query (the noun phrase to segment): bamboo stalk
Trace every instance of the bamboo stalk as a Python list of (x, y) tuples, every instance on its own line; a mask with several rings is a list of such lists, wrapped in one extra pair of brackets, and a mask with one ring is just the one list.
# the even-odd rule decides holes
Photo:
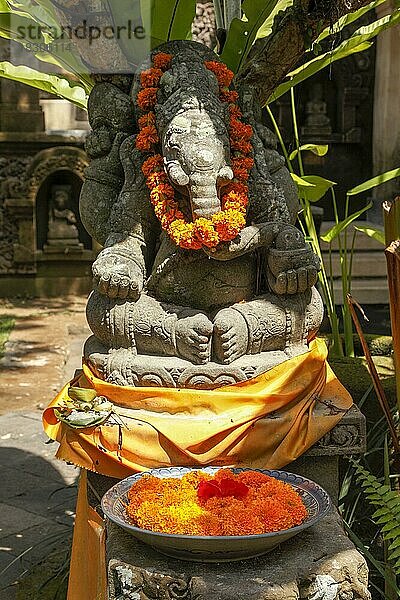
[[(399, 310), (400, 304), (400, 239), (396, 239), (385, 249), (385, 253), (387, 264), (388, 281), (389, 291), (390, 314), (394, 355), (396, 380), (397, 400), (398, 407), (400, 408), (400, 314)], [(400, 209), (400, 201), (398, 205)]]
[(388, 425), (389, 432), (391, 437), (396, 457), (396, 464), (400, 458), (400, 444), (395, 424), (390, 407), (383, 388), (380, 379), (373, 361), (366, 341), (357, 315), (355, 310), (355, 306), (362, 310), (358, 303), (352, 298), (351, 294), (347, 294), (347, 301), (353, 321), (361, 343), (368, 367), (377, 396)]

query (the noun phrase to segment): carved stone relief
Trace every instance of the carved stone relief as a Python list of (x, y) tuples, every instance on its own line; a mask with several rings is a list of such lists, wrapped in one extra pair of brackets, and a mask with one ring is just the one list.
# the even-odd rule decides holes
[(88, 162), (85, 153), (78, 148), (67, 146), (47, 149), (40, 152), (35, 157), (12, 157), (3, 159), (3, 166), (0, 162), (0, 190), (1, 212), (3, 224), (3, 249), (1, 253), (0, 272), (5, 274), (10, 273), (36, 273), (35, 207), (36, 197), (42, 182), (53, 172), (66, 170), (76, 174), (81, 180)]

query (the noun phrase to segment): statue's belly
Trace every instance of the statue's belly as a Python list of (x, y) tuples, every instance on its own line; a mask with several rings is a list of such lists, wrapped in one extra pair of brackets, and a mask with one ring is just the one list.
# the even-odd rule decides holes
[(256, 258), (254, 254), (249, 254), (230, 261), (223, 262), (210, 259), (203, 253), (199, 256), (192, 254), (179, 254), (166, 260), (163, 264), (154, 269), (147, 286), (148, 292), (162, 302), (209, 311), (252, 298), (255, 294), (256, 274)]

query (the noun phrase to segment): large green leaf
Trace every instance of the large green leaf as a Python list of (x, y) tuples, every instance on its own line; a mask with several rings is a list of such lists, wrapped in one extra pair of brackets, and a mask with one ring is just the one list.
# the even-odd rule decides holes
[(150, 32), (152, 49), (153, 48), (167, 41), (186, 39), (190, 36), (191, 25), (195, 16), (196, 8), (196, 0), (141, 0), (142, 19), (146, 31)]
[(299, 197), (310, 202), (316, 202), (324, 196), (328, 190), (332, 188), (336, 183), (318, 176), (312, 175), (305, 175), (301, 177), (292, 175), (292, 177), (296, 184), (298, 191)]
[(388, 0), (374, 0), (374, 1), (356, 11), (347, 14), (340, 18), (333, 26), (329, 26), (323, 30), (315, 42), (317, 45), (324, 39), (332, 35), (336, 35), (341, 32), (344, 28), (358, 19), (368, 12), (376, 8)]
[(42, 90), (59, 96), (70, 101), (82, 108), (86, 108), (87, 104), (87, 97), (84, 89), (78, 84), (69, 80), (66, 76), (60, 76), (43, 73), (29, 67), (23, 66), (15, 66), (8, 62), (0, 62), (0, 77), (4, 77)]
[(281, 12), (285, 11), (289, 8), (294, 5), (294, 0), (279, 0), (276, 5), (262, 25), (259, 29), (256, 35), (256, 39), (264, 38), (269, 36), (272, 31), (275, 18)]
[(252, 45), (257, 35), (258, 30), (272, 13), (279, 1), (280, 0), (244, 0), (242, 4), (242, 10), (245, 16), (241, 19), (235, 19), (231, 22), (226, 41), (221, 57), (222, 61), (226, 63), (230, 69), (236, 73), (238, 72)]
[(304, 144), (299, 147), (299, 148), (294, 150), (290, 155), (288, 160), (293, 160), (297, 155), (299, 152), (306, 151), (310, 151), (314, 154), (321, 157), (327, 154), (329, 147), (328, 145), (314, 144)]
[(400, 168), (396, 168), (376, 176), (362, 183), (348, 191), (346, 195), (351, 196), (356, 195), (362, 193), (380, 185), (395, 178), (400, 177)]
[[(0, 36), (17, 42), (24, 46), (29, 42), (29, 31), (32, 31), (31, 49), (27, 51), (43, 62), (57, 66), (76, 75), (88, 94), (93, 86), (93, 81), (77, 52), (73, 52), (68, 49), (68, 45), (61, 40), (57, 41), (56, 34), (60, 32), (60, 26), (47, 9), (38, 6), (24, 5), (24, 11), (17, 10), (16, 6), (22, 6), (10, 0), (0, 0)], [(36, 51), (41, 45), (48, 48), (48, 51)]]
[(386, 245), (385, 240), (385, 235), (383, 229), (373, 227), (372, 225), (367, 225), (369, 226), (356, 226), (354, 227), (356, 230), (361, 232), (374, 239), (380, 243), (384, 245)]
[(339, 236), (341, 232), (345, 230), (351, 223), (367, 210), (373, 206), (373, 204), (371, 201), (367, 206), (352, 214), (342, 221), (336, 224), (331, 228), (323, 235), (321, 235), (321, 239), (325, 242), (329, 243)]
[(37, 4), (27, 3), (23, 4), (10, 0), (0, 0), (0, 12), (9, 14), (11, 19), (13, 20), (18, 17), (24, 17), (30, 19), (39, 25), (50, 28), (51, 26), (59, 31), (60, 27), (59, 21), (54, 12), (53, 14), (45, 8)]
[(364, 27), (359, 28), (351, 37), (341, 43), (337, 48), (330, 52), (327, 52), (315, 58), (288, 74), (289, 79), (278, 86), (269, 99), (267, 104), (277, 99), (288, 91), (293, 87), (336, 61), (344, 58), (352, 54), (360, 52), (371, 47), (372, 43), (370, 40), (386, 29), (400, 23), (400, 9), (396, 9), (390, 14)]

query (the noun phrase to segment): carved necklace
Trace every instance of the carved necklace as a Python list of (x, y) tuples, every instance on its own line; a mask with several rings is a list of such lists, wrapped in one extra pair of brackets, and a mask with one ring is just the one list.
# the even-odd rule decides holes
[(156, 126), (156, 119), (153, 110), (157, 102), (157, 92), (161, 77), (170, 66), (172, 54), (158, 53), (153, 56), (153, 66), (141, 73), (140, 88), (137, 97), (137, 104), (144, 113), (138, 120), (139, 132), (136, 138), (136, 148), (142, 152), (152, 154), (143, 162), (142, 169), (150, 195), (150, 200), (163, 229), (178, 247), (197, 251), (203, 247), (214, 248), (220, 243), (234, 239), (247, 223), (245, 218), (248, 201), (248, 188), (247, 181), (254, 162), (251, 156), (252, 148), (250, 141), (252, 134), (252, 127), (242, 122), (242, 114), (237, 104), (238, 93), (229, 89), (234, 74), (222, 63), (215, 61), (205, 62), (205, 67), (214, 73), (219, 85), (219, 99), (228, 104), (230, 119), (229, 131), (232, 168), (234, 180), (226, 186), (222, 198), (222, 209), (214, 214), (210, 219), (201, 217), (192, 222), (187, 222), (175, 199), (175, 191), (169, 180), (165, 169), (162, 155), (156, 151), (159, 138)]

